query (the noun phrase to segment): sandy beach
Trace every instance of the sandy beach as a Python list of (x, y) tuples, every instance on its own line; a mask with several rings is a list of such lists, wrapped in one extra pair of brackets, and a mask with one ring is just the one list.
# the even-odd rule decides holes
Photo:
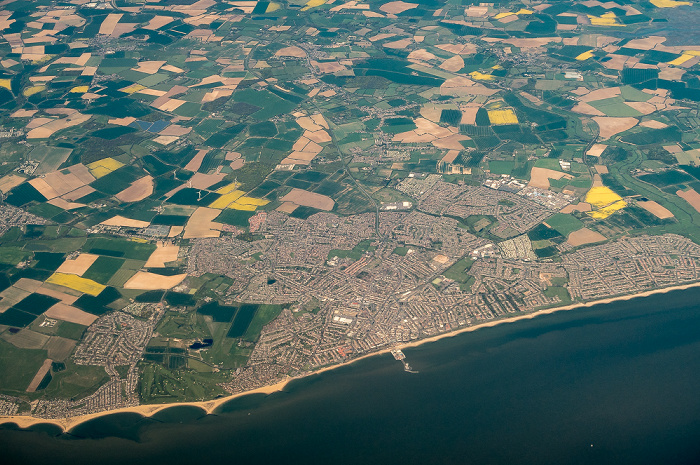
[(318, 370), (295, 377), (289, 377), (275, 384), (207, 401), (144, 405), (104, 411), (91, 414), (60, 419), (46, 419), (27, 415), (7, 416), (0, 416), (0, 424), (13, 423), (24, 429), (36, 424), (50, 424), (55, 425), (67, 432), (76, 426), (87, 421), (106, 415), (117, 413), (135, 413), (148, 417), (164, 409), (177, 406), (193, 406), (201, 408), (208, 414), (213, 413), (221, 405), (231, 400), (242, 396), (254, 394), (264, 394), (268, 395), (283, 390), (288, 383), (294, 380), (315, 375), (357, 362), (366, 358), (388, 353), (393, 349), (397, 348), (401, 349), (415, 347), (442, 339), (473, 331), (506, 323), (511, 323), (561, 311), (578, 309), (603, 304), (626, 300), (696, 287), (700, 287), (700, 282), (676, 286), (619, 296), (582, 303), (577, 303), (538, 311), (502, 319), (494, 320), (444, 333), (430, 337), (390, 347), (355, 358), (346, 362), (322, 368)]

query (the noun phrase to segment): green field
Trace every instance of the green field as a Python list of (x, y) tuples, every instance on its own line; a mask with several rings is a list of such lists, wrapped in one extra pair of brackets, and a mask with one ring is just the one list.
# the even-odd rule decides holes
[(191, 401), (209, 399), (221, 394), (225, 394), (224, 390), (215, 384), (222, 379), (215, 374), (207, 375), (201, 373), (179, 370), (173, 371), (151, 363), (143, 363), (141, 381), (139, 391), (142, 402), (152, 404)]
[(192, 312), (184, 314), (173, 312), (168, 312), (159, 324), (157, 330), (160, 334), (166, 337), (183, 338), (209, 338), (211, 335), (202, 317), (198, 317), (197, 312)]
[(124, 263), (124, 260), (120, 258), (105, 256), (100, 256), (83, 275), (84, 278), (93, 280), (102, 284), (107, 284), (117, 271), (121, 268)]
[(375, 249), (370, 245), (372, 241), (370, 240), (363, 240), (356, 246), (352, 250), (332, 249), (329, 253), (327, 257), (329, 260), (336, 256), (341, 259), (345, 258), (349, 258), (353, 260), (359, 260), (366, 251), (371, 250)]
[(510, 175), (515, 167), (515, 161), (495, 160), (490, 160), (488, 163), (488, 167), (492, 174), (506, 174)]
[(254, 105), (261, 108), (261, 109), (252, 114), (252, 117), (260, 121), (265, 121), (275, 116), (290, 112), (296, 105), (265, 90), (258, 91), (251, 89), (246, 89), (241, 91), (236, 92), (233, 98), (237, 102), (246, 103), (250, 105)]
[(559, 297), (561, 303), (567, 303), (571, 301), (570, 296), (566, 288), (557, 286), (552, 286), (545, 289), (544, 294), (548, 297)]
[(617, 97), (613, 98), (592, 102), (589, 104), (607, 116), (616, 117), (637, 117), (643, 115), (639, 111), (625, 104), (622, 98)]
[(29, 257), (29, 253), (23, 250), (17, 248), (11, 247), (2, 247), (0, 250), (0, 263), (11, 265), (15, 265), (21, 261)]
[(281, 305), (264, 304), (259, 306), (244, 335), (244, 339), (255, 343), (259, 337), (261, 331), (264, 326), (276, 318), (281, 312), (283, 308)]
[(247, 228), (249, 224), (248, 220), (257, 213), (253, 212), (239, 210), (229, 209), (224, 209), (221, 213), (215, 220), (215, 221), (230, 225), (242, 227)]
[(391, 252), (393, 253), (400, 256), (405, 256), (408, 252), (410, 249), (406, 247), (397, 247)]
[(99, 366), (75, 365), (69, 358), (66, 362), (66, 370), (53, 374), (53, 378), (51, 382), (44, 392), (48, 396), (58, 396), (66, 398), (82, 398), (95, 392), (98, 388), (110, 379), (104, 368)]
[(0, 371), (3, 375), (0, 380), (0, 391), (9, 395), (15, 395), (22, 394), (28, 386), (32, 379), (47, 357), (47, 351), (39, 349), (20, 349), (1, 339), (0, 340)]
[(684, 172), (672, 169), (661, 172), (650, 174), (646, 174), (638, 177), (638, 179), (662, 188), (668, 186), (682, 183), (686, 183), (693, 180), (693, 178)]
[(469, 275), (468, 272), (474, 262), (474, 260), (465, 257), (455, 263), (449, 268), (443, 272), (443, 276), (449, 279), (451, 279), (461, 284), (467, 283), (466, 282), (473, 277)]
[(545, 158), (541, 158), (536, 161), (534, 166), (536, 167), (554, 170), (557, 171), (562, 171), (561, 167), (559, 163), (558, 159)]
[(56, 335), (64, 338), (76, 340), (80, 340), (84, 332), (87, 327), (76, 323), (67, 322), (63, 321), (64, 322), (60, 322), (57, 330)]
[(579, 219), (569, 214), (558, 213), (546, 220), (546, 223), (552, 228), (561, 234), (562, 236), (567, 237), (572, 232), (580, 229), (585, 226)]
[(114, 273), (106, 284), (110, 286), (117, 287), (122, 287), (144, 264), (144, 262), (140, 260), (127, 260), (129, 259), (123, 261), (123, 265)]
[(89, 238), (85, 243), (83, 247), (84, 251), (95, 254), (128, 259), (145, 260), (156, 248), (155, 244), (150, 243), (125, 240), (121, 239), (101, 238)]
[(35, 174), (46, 174), (56, 170), (69, 156), (73, 150), (69, 148), (41, 145), (34, 148), (29, 155), (30, 158), (41, 163), (39, 168)]

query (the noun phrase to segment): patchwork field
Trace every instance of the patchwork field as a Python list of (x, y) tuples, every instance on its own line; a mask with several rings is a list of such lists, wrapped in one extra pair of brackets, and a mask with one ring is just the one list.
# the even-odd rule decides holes
[(597, 208), (596, 209), (587, 213), (593, 218), (600, 219), (604, 219), (616, 212), (626, 207), (627, 203), (617, 194), (607, 187), (601, 185), (601, 186), (592, 187), (586, 195), (585, 200), (587, 203)]
[(545, 168), (533, 167), (531, 171), (530, 178), (528, 185), (545, 189), (549, 189), (550, 185), (549, 179), (553, 179), (558, 180), (563, 178), (572, 179), (572, 176), (563, 172)]
[(115, 195), (115, 197), (123, 202), (136, 202), (144, 199), (150, 196), (153, 192), (153, 178), (150, 176), (146, 176), (135, 181), (126, 189)]
[(108, 157), (94, 162), (87, 165), (87, 167), (89, 170), (90, 174), (96, 178), (100, 178), (124, 166), (124, 164), (112, 158)]
[(675, 193), (680, 197), (690, 204), (696, 211), (700, 212), (700, 194), (693, 189), (686, 190), (688, 191), (679, 190)]
[(124, 289), (134, 289), (151, 290), (170, 289), (181, 283), (187, 275), (183, 274), (167, 276), (146, 272), (138, 272), (124, 284)]
[(176, 245), (165, 243), (158, 243), (155, 251), (149, 257), (144, 266), (147, 268), (161, 268), (166, 266), (166, 263), (177, 260), (180, 248)]
[(46, 317), (52, 318), (82, 325), (87, 326), (91, 325), (98, 317), (79, 309), (63, 303), (57, 303), (44, 313)]
[(87, 294), (95, 296), (101, 293), (105, 288), (105, 286), (89, 279), (83, 278), (74, 274), (69, 274), (57, 272), (50, 276), (45, 282), (65, 287)]
[(670, 211), (661, 205), (654, 201), (638, 201), (637, 204), (654, 215), (660, 219), (664, 219), (673, 218), (674, 216)]
[(567, 242), (573, 246), (579, 246), (599, 242), (605, 241), (606, 237), (597, 232), (590, 230), (587, 228), (583, 228), (579, 230), (573, 232), (567, 237)]
[(64, 274), (72, 274), (82, 276), (93, 264), (100, 256), (86, 253), (82, 253), (72, 259), (66, 259), (59, 267), (56, 272)]
[(33, 378), (26, 390), (28, 392), (35, 392), (37, 388), (46, 375), (49, 371), (51, 367), (52, 359), (46, 359)]
[(218, 237), (220, 236), (221, 223), (214, 222), (213, 220), (220, 214), (220, 210), (212, 208), (200, 207), (191, 215), (185, 227), (183, 238), (195, 238)]
[(295, 188), (281, 199), (284, 202), (289, 202), (297, 205), (315, 208), (322, 210), (332, 210), (335, 203), (332, 199), (327, 196), (306, 191), (302, 189)]
[(636, 118), (628, 117), (604, 117), (594, 116), (592, 119), (597, 123), (600, 129), (599, 137), (603, 140), (608, 139), (617, 134), (625, 131), (637, 125), (638, 121)]
[(518, 119), (513, 110), (509, 109), (505, 109), (503, 110), (488, 110), (488, 116), (491, 124), (497, 125), (518, 124)]

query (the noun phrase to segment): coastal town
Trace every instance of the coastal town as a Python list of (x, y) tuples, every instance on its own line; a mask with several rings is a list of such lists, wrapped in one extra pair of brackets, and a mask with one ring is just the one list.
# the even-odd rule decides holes
[[(285, 304), (279, 315), (263, 328), (246, 364), (236, 369), (233, 381), (219, 383), (223, 391), (233, 394), (249, 391), (403, 344), (538, 310), (700, 281), (700, 246), (679, 235), (629, 237), (582, 249), (560, 244), (561, 260), (536, 258), (526, 234), (497, 244), (461, 228), (457, 218), (435, 214), (436, 203), (423, 194), (416, 210), (405, 212), (386, 211), (341, 217), (330, 213), (319, 213), (304, 221), (271, 211), (256, 221), (256, 240), (245, 240), (230, 236), (196, 239), (185, 251), (188, 276), (220, 275), (232, 279), (221, 291), (222, 303)], [(134, 304), (99, 317), (88, 328), (70, 357), (75, 364), (103, 367), (109, 378), (94, 394), (75, 400), (40, 399), (32, 408), (32, 415), (44, 418), (64, 418), (138, 405), (139, 363), (153, 337), (168, 341), (159, 331), (165, 314), (181, 311), (177, 306), (162, 304)], [(545, 219), (555, 213), (520, 200), (529, 213), (511, 218), (510, 228), (515, 231), (532, 228), (533, 214)], [(478, 190), (461, 189), (462, 204), (492, 201)], [(22, 401), (6, 395), (2, 400), (3, 415), (16, 414)], [(379, 237), (374, 228), (375, 214), (379, 220)], [(343, 252), (360, 249), (352, 259)], [(179, 290), (186, 291), (187, 280)], [(188, 357), (199, 357), (193, 350)]]

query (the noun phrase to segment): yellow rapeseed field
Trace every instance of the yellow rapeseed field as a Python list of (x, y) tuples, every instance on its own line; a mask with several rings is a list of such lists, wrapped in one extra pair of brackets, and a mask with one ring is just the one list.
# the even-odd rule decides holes
[(493, 18), (498, 19), (499, 19), (513, 15), (529, 15), (533, 14), (533, 10), (521, 9), (519, 11), (515, 12), (505, 12), (499, 13)]
[(506, 109), (502, 110), (489, 110), (488, 114), (491, 124), (498, 125), (514, 124), (518, 124), (518, 120), (517, 117), (512, 109)]
[(592, 187), (586, 195), (585, 200), (588, 203), (596, 207), (601, 208), (623, 199), (620, 196), (607, 187), (603, 186), (599, 186), (597, 187)]
[(235, 202), (228, 206), (228, 208), (236, 210), (247, 211), (255, 211), (257, 207), (254, 205), (244, 205)]
[(227, 194), (232, 192), (236, 190), (241, 184), (242, 183), (234, 182), (220, 188), (215, 191), (216, 193), (221, 194)]
[(309, 0), (306, 4), (301, 10), (301, 11), (305, 11), (310, 9), (316, 7), (320, 6), (326, 3), (326, 0)]
[(100, 178), (124, 166), (124, 164), (112, 158), (106, 158), (91, 163), (87, 165), (90, 172), (95, 178)]
[(650, 0), (650, 3), (659, 8), (673, 8), (684, 5), (688, 6), (692, 4), (690, 2), (670, 0)]
[(267, 200), (258, 198), (250, 197), (244, 196), (246, 197), (240, 197), (235, 203), (242, 204), (259, 206), (263, 206), (269, 203), (269, 201)]
[(104, 290), (106, 286), (89, 279), (83, 278), (74, 274), (54, 273), (45, 282), (58, 285), (65, 287), (87, 294), (95, 296), (99, 295)]
[(603, 186), (599, 186), (595, 187), (592, 187), (586, 195), (585, 201), (597, 208), (595, 211), (588, 212), (588, 215), (596, 219), (604, 219), (611, 215), (615, 212), (622, 209), (627, 206), (627, 203), (617, 194), (607, 187)]
[(266, 10), (266, 13), (270, 13), (278, 10), (281, 8), (281, 4), (276, 2), (270, 2)]
[(217, 199), (209, 205), (210, 208), (221, 209), (225, 208), (234, 202), (245, 194), (245, 192), (236, 190), (237, 191), (230, 192), (223, 195)]
[(673, 60), (669, 61), (668, 64), (678, 66), (695, 57), (694, 56), (694, 55), (687, 53), (683, 53), (683, 54)]
[(516, 14), (512, 12), (501, 12), (494, 16), (495, 19), (499, 19), (510, 16)]
[(229, 205), (228, 208), (239, 210), (248, 211), (255, 211), (258, 206), (263, 206), (269, 203), (269, 201), (264, 199), (257, 198), (244, 196), (239, 198), (234, 202)]
[(32, 64), (34, 65), (38, 65), (52, 60), (55, 56), (56, 55), (52, 55), (48, 54), (42, 57), (35, 60), (32, 60)]
[(25, 88), (23, 92), (24, 96), (28, 97), (43, 91), (46, 89), (46, 85), (36, 85), (38, 86), (33, 86)]
[(85, 93), (88, 91), (89, 87), (90, 86), (76, 86), (70, 90), (70, 93)]
[(615, 14), (611, 12), (608, 12), (599, 17), (592, 15), (587, 15), (592, 25), (601, 26), (625, 26), (619, 23)]
[(214, 191), (218, 194), (222, 194), (223, 195), (209, 205), (210, 208), (220, 209), (229, 208), (239, 210), (254, 211), (259, 206), (265, 205), (270, 202), (267, 200), (245, 196), (245, 192), (237, 189), (241, 184), (237, 182), (233, 182)]
[(470, 76), (475, 80), (493, 80), (494, 76), (490, 74), (486, 74), (476, 71), (470, 72)]
[(592, 50), (589, 50), (589, 51), (579, 54), (575, 59), (579, 61), (584, 61), (592, 57), (593, 57), (593, 55)]
[(132, 94), (137, 92), (146, 88), (145, 86), (138, 84), (133, 84), (129, 86), (128, 86), (119, 90), (122, 92), (124, 92), (128, 94)]
[(596, 211), (587, 212), (591, 217), (597, 219), (604, 219), (611, 215), (615, 212), (622, 209), (628, 205), (624, 200), (620, 200)]
[(11, 90), (11, 80), (9, 79), (0, 79), (0, 87), (5, 88), (9, 90)]

